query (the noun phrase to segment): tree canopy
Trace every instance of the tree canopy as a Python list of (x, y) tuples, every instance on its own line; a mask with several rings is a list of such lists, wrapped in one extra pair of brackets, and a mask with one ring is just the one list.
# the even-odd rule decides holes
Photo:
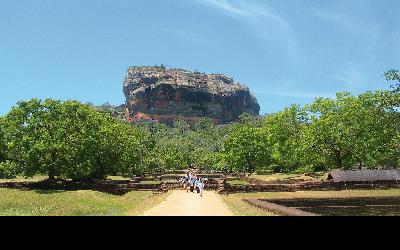
[[(20, 174), (27, 176), (38, 174), (46, 175), (50, 178), (94, 179), (103, 178), (109, 175), (142, 175), (146, 173), (183, 169), (191, 163), (207, 171), (262, 172), (304, 172), (328, 170), (335, 168), (349, 169), (366, 167), (371, 168), (386, 167), (391, 168), (400, 166), (400, 133), (399, 90), (393, 91), (382, 90), (367, 92), (357, 96), (345, 92), (337, 94), (336, 98), (316, 98), (314, 102), (306, 106), (293, 105), (278, 112), (261, 117), (243, 113), (237, 123), (216, 126), (210, 118), (203, 118), (191, 126), (181, 117), (176, 120), (172, 126), (151, 122), (134, 124), (115, 118), (114, 112), (107, 112), (114, 107), (108, 104), (102, 105), (100, 109), (93, 106), (75, 101), (41, 100), (35, 99), (20, 102), (4, 116), (0, 117), (0, 178), (10, 177)], [(396, 81), (400, 84), (399, 71), (393, 70), (386, 73), (387, 79)]]
[(146, 144), (142, 142), (146, 137), (143, 129), (134, 127), (116, 120), (110, 116), (99, 113), (91, 107), (75, 101), (62, 102), (49, 99), (42, 101), (34, 99), (28, 101), (19, 102), (2, 120), (5, 145), (7, 149), (7, 159), (17, 164), (19, 171), (26, 176), (32, 176), (36, 174), (46, 174), (50, 178), (61, 177), (78, 179), (87, 178), (103, 178), (111, 173), (133, 171), (138, 168), (145, 154)]
[(394, 90), (396, 92), (400, 92), (400, 71), (398, 70), (392, 69), (385, 73), (385, 77), (387, 81), (394, 81), (396, 82), (392, 85), (391, 86)]

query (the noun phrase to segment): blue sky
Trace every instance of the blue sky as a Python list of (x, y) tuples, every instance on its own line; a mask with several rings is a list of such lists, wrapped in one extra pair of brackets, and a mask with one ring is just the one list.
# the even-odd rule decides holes
[(18, 100), (36, 98), (76, 99), (84, 102), (120, 104), (124, 102), (122, 83), (126, 69), (135, 65), (164, 65), (211, 73), (224, 73), (249, 86), (259, 101), (262, 114), (277, 111), (294, 103), (303, 104), (312, 102), (315, 96), (333, 97), (338, 91), (347, 91), (357, 94), (365, 91), (386, 88), (387, 84), (381, 75), (390, 68), (400, 68), (400, 22), (398, 17), (400, 1), (396, 0), (241, 0), (37, 0), (0, 0), (0, 114), (6, 113)]

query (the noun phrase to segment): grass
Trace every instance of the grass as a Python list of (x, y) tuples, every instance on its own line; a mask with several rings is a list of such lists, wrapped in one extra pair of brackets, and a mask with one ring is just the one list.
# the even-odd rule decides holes
[(247, 198), (245, 194), (232, 194), (228, 195), (222, 195), (222, 199), (227, 205), (229, 209), (233, 212), (235, 216), (276, 216), (275, 214), (271, 213), (253, 206), (247, 203), (242, 200), (243, 198)]
[(144, 184), (161, 184), (161, 181), (142, 181), (139, 183)]
[(375, 197), (396, 196), (400, 196), (400, 189), (392, 189), (388, 190), (355, 190), (333, 191), (311, 191), (289, 192), (272, 192), (250, 193), (245, 193), (231, 194), (227, 196), (223, 196), (222, 198), (229, 208), (233, 211), (235, 215), (242, 216), (273, 216), (274, 214), (269, 213), (263, 210), (246, 203), (242, 199), (248, 198), (259, 199), (284, 199), (307, 198), (335, 198), (358, 197)]
[(123, 180), (123, 181), (127, 180), (131, 180), (133, 178), (118, 176), (108, 176), (107, 179), (115, 181), (119, 181)]
[(30, 178), (26, 178), (22, 176), (17, 176), (16, 178), (10, 179), (0, 179), (0, 183), (11, 182), (35, 182), (44, 180), (48, 178), (47, 176), (35, 176)]
[(139, 215), (153, 206), (161, 202), (166, 198), (166, 194), (156, 194), (146, 191), (128, 193), (122, 196), (118, 196), (92, 191), (25, 191), (9, 189), (0, 189), (0, 216), (112, 216), (135, 215)]
[(324, 173), (316, 174), (312, 176), (308, 176), (304, 174), (284, 174), (276, 173), (278, 174), (264, 175), (255, 175), (249, 176), (252, 178), (264, 181), (268, 181), (287, 180), (298, 180), (313, 181), (317, 181), (326, 180), (328, 176), (328, 173)]
[[(17, 176), (16, 178), (12, 179), (0, 179), (0, 183), (11, 182), (35, 182), (44, 180), (48, 178), (48, 176), (46, 176), (36, 175), (36, 176), (28, 178), (21, 176)], [(119, 176), (108, 176), (107, 179), (112, 180), (130, 180), (131, 178)]]
[(231, 185), (245, 185), (249, 183), (245, 180), (228, 180), (227, 183)]

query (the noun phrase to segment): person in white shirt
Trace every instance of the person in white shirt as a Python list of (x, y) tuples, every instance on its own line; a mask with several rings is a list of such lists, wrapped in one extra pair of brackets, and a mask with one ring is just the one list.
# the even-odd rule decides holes
[(197, 192), (198, 193), (199, 193), (202, 198), (202, 196), (203, 192), (205, 184), (204, 186), (204, 184), (203, 180), (200, 178), (196, 180), (195, 185)]
[(188, 176), (183, 176), (185, 177), (182, 177), (179, 181), (183, 187), (183, 188), (186, 192), (188, 188)]

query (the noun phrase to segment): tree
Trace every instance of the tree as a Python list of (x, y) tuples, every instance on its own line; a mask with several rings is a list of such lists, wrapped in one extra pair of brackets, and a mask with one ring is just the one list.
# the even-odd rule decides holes
[(0, 117), (0, 163), (5, 161), (6, 156), (6, 145), (4, 137), (4, 126), (3, 122), (4, 119)]
[(262, 129), (252, 127), (247, 125), (243, 125), (237, 127), (234, 131), (229, 134), (229, 137), (225, 143), (224, 147), (224, 151), (227, 163), (231, 165), (232, 169), (244, 173), (253, 173), (258, 168), (262, 168), (269, 165), (270, 161), (270, 153)]
[[(344, 113), (346, 111), (339, 105), (344, 102), (326, 98), (318, 98), (314, 103), (308, 106), (309, 110), (311, 113), (311, 123), (308, 129), (308, 140), (312, 148), (324, 156), (326, 160), (326, 164), (340, 168), (348, 168), (351, 166), (350, 161), (355, 140), (358, 135), (353, 129), (355, 124), (358, 123), (352, 117)], [(354, 99), (347, 93), (338, 94), (338, 99), (347, 100)]]
[(170, 170), (183, 169), (187, 167), (191, 162), (191, 153), (193, 149), (190, 144), (189, 145), (186, 140), (181, 139), (168, 139), (161, 141), (159, 141), (156, 150), (159, 156), (159, 164), (166, 170)]
[(116, 168), (116, 172), (128, 175), (142, 175), (147, 172), (151, 172), (151, 168), (155, 168), (154, 161), (154, 151), (155, 143), (151, 134), (141, 127), (137, 126), (133, 126), (127, 123), (115, 123), (110, 134), (116, 138), (117, 147), (113, 146), (118, 150), (114, 153), (118, 159)]
[(389, 156), (385, 153), (391, 140), (395, 135), (396, 128), (393, 127), (394, 119), (394, 113), (389, 111), (390, 107), (384, 105), (387, 92), (368, 92), (359, 96), (353, 96), (348, 93), (338, 93), (336, 99), (319, 98), (312, 104), (307, 107), (311, 117), (311, 122), (306, 131), (305, 138), (311, 149), (325, 157), (325, 163), (331, 167), (344, 168), (348, 169), (357, 166), (360, 168), (364, 166), (372, 167), (384, 164), (392, 164)]
[(395, 146), (391, 143), (396, 139), (396, 135), (400, 130), (399, 124), (400, 120), (399, 113), (393, 103), (393, 101), (399, 94), (388, 91), (375, 91), (373, 92), (367, 92), (359, 96), (358, 100), (362, 108), (357, 108), (357, 112), (360, 116), (359, 119), (363, 122), (364, 130), (364, 134), (356, 145), (355, 149), (359, 159), (363, 159), (366, 165), (371, 167), (382, 166), (395, 167), (399, 158), (395, 154)]
[(257, 127), (262, 127), (262, 118), (259, 116), (253, 115), (249, 113), (244, 113), (239, 116), (239, 123), (242, 124), (246, 124), (250, 126)]
[(7, 178), (14, 178), (17, 172), (17, 169), (14, 163), (6, 159), (7, 152), (7, 148), (6, 143), (4, 137), (4, 119), (0, 117), (0, 178), (4, 179)]
[(394, 160), (393, 162), (395, 167), (399, 167), (400, 165), (400, 133), (399, 129), (396, 133), (396, 134), (392, 139), (389, 145), (389, 149), (387, 152), (390, 156), (391, 159), (395, 159)]
[(195, 125), (195, 129), (196, 131), (205, 132), (212, 132), (215, 126), (213, 122), (210, 118), (202, 117)]
[(184, 120), (182, 116), (180, 116), (174, 121), (173, 128), (175, 129), (175, 133), (177, 133), (179, 135), (183, 135), (187, 134), (190, 130), (190, 125)]
[(387, 81), (393, 81), (397, 82), (392, 85), (391, 84), (391, 88), (393, 88), (394, 92), (400, 93), (400, 71), (398, 70), (392, 69), (390, 70), (384, 74), (385, 77)]
[[(27, 102), (19, 102), (18, 107), (14, 107), (6, 116), (4, 119), (4, 128), (5, 140), (8, 145), (8, 149), (9, 153), (8, 157), (21, 168), (26, 176), (33, 176), (42, 166), (47, 164), (52, 160), (51, 157), (52, 153), (49, 155), (43, 152), (44, 150), (52, 151), (44, 145), (46, 142), (44, 137), (47, 135), (46, 130), (48, 130), (48, 124), (43, 122), (42, 113), (46, 112), (42, 106), (40, 100), (34, 99)], [(49, 166), (44, 166), (44, 169), (48, 167), (49, 171), (48, 173), (51, 178), (54, 178), (54, 163)]]
[(94, 108), (75, 101), (68, 101), (64, 102), (48, 99), (44, 101), (33, 99), (29, 101), (19, 102), (5, 117), (5, 139), (8, 146), (9, 157), (11, 161), (18, 165), (25, 176), (32, 176), (38, 173), (47, 175), (51, 180), (57, 176), (76, 179), (103, 178), (112, 173), (129, 171), (133, 172), (143, 166), (143, 157), (145, 157), (146, 145), (140, 138), (147, 138), (141, 129), (134, 128), (127, 123), (121, 122), (110, 116), (97, 112)]
[(307, 117), (304, 111), (297, 105), (293, 105), (292, 107), (286, 108), (282, 111), (266, 117), (264, 121), (264, 126), (263, 130), (265, 134), (271, 151), (271, 155), (274, 164), (275, 164), (287, 171), (291, 171), (302, 166), (302, 157), (301, 144), (303, 139), (303, 132), (307, 121)]
[(124, 120), (125, 114), (126, 109), (125, 111), (126, 106), (124, 104), (119, 106), (114, 106), (107, 102), (99, 106), (95, 106), (92, 104), (88, 104), (93, 107), (99, 112), (104, 113), (110, 115), (115, 118), (122, 120)]

